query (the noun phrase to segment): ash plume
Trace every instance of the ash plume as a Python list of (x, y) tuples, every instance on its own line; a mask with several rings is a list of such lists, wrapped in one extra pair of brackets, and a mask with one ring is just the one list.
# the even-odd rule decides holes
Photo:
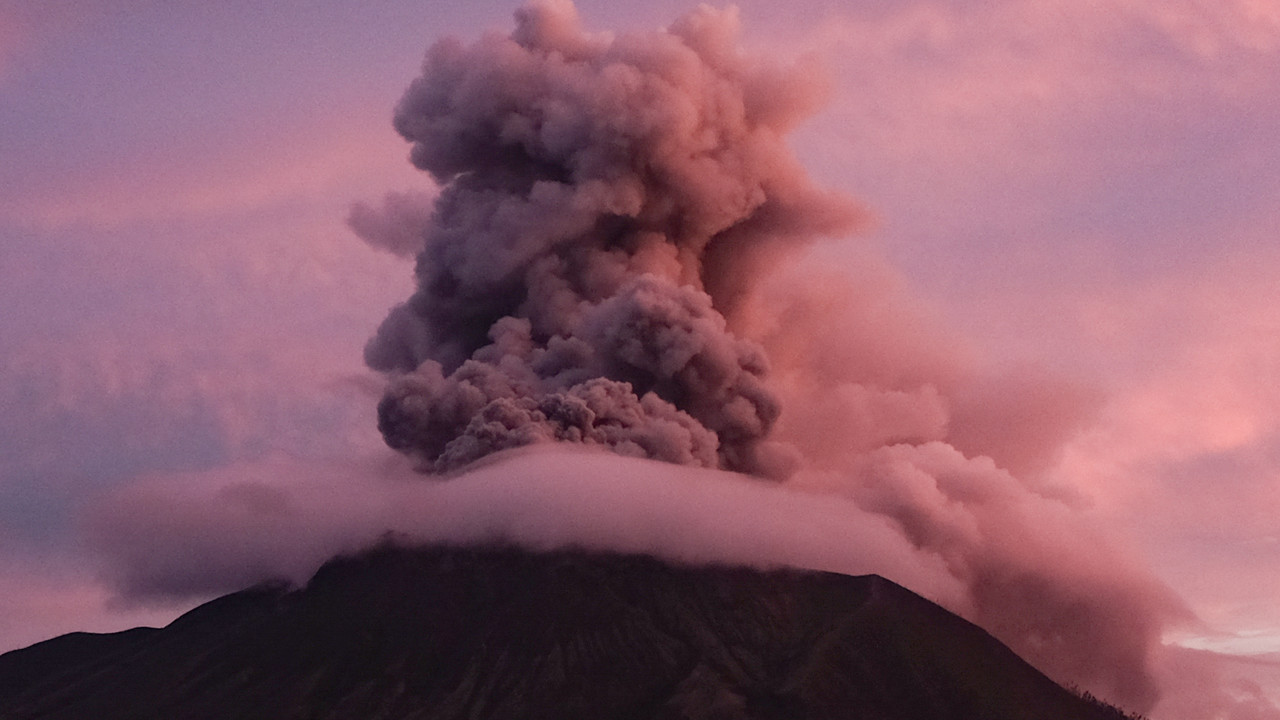
[(432, 543), (512, 540), (535, 549), (575, 546), (651, 553), (682, 561), (778, 564), (887, 574), (979, 623), (1053, 677), (1145, 713), (1157, 702), (1161, 631), (1183, 609), (1161, 584), (1092, 524), (1080, 493), (1050, 472), (1063, 448), (1100, 405), (1094, 393), (1030, 368), (1012, 377), (972, 366), (960, 342), (936, 325), (890, 267), (863, 246), (841, 251), (855, 263), (836, 275), (809, 245), (856, 229), (863, 214), (851, 200), (813, 186), (785, 144), (786, 133), (813, 109), (825, 90), (810, 70), (751, 58), (736, 49), (736, 14), (700, 8), (663, 31), (613, 37), (582, 32), (571, 4), (544, 0), (518, 11), (513, 33), (437, 42), (395, 112), (395, 127), (412, 145), (411, 161), (432, 176), (438, 195), (389, 195), (380, 207), (357, 205), (347, 222), (370, 246), (401, 255), (416, 254), (416, 292), (388, 316), (366, 348), (366, 362), (389, 377), (377, 414), (384, 440), (427, 472), (451, 474), (449, 482), (422, 483), (418, 472), (270, 467), (254, 480), (200, 476), (208, 492), (185, 495), (143, 486), (118, 495), (95, 524), (95, 542), (136, 594), (234, 589), (254, 574), (283, 567), (297, 578), (333, 552), (360, 547), (392, 529)]
[[(382, 211), (358, 205), (348, 222), (369, 243), (388, 250), (416, 247), (416, 293), (390, 313), (366, 348), (366, 363), (390, 377), (377, 413), (384, 440), (428, 472), (454, 474), (490, 453), (554, 441), (593, 446), (626, 456), (766, 476), (844, 506), (850, 523), (889, 522), (916, 552), (940, 562), (947, 579), (965, 588), (951, 607), (984, 625), (1052, 676), (1145, 711), (1158, 697), (1152, 666), (1164, 622), (1182, 611), (1178, 601), (1084, 522), (1072, 494), (1040, 477), (1096, 404), (1089, 393), (1061, 387), (1035, 373), (994, 381), (966, 366), (959, 343), (931, 324), (884, 264), (861, 248), (861, 277), (843, 278), (803, 265), (811, 241), (855, 230), (864, 214), (850, 199), (814, 187), (785, 144), (785, 135), (824, 95), (819, 73), (748, 57), (736, 48), (736, 13), (701, 7), (663, 31), (613, 37), (582, 32), (571, 3), (549, 0), (524, 6), (510, 35), (492, 33), (469, 45), (450, 39), (436, 43), (395, 111), (395, 127), (412, 145), (411, 160), (441, 188), (430, 210), (391, 196)], [(620, 544), (606, 532), (587, 543), (607, 547)], [(658, 493), (675, 508), (691, 500)]]
[(757, 265), (814, 237), (848, 232), (861, 215), (851, 200), (813, 187), (783, 141), (787, 131), (811, 109), (824, 90), (812, 73), (746, 58), (736, 48), (736, 12), (701, 8), (662, 32), (614, 37), (584, 33), (569, 2), (539, 2), (519, 10), (511, 35), (489, 34), (470, 46), (451, 39), (436, 43), (395, 112), (395, 127), (412, 145), (411, 160), (442, 187), (428, 221), (416, 232), (391, 232), (362, 207), (351, 219), (376, 237), (423, 237), (425, 245), (417, 257), (415, 295), (392, 311), (366, 349), (366, 363), (394, 378), (379, 406), (379, 425), (388, 444), (418, 459), (430, 471), (451, 471), (494, 451), (550, 440), (605, 446), (620, 454), (771, 476), (786, 474), (786, 457), (766, 440), (781, 411), (760, 346), (736, 335), (727, 319)]

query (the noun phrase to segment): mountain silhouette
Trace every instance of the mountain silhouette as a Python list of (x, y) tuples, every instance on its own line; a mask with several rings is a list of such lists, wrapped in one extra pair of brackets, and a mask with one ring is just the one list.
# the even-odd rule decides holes
[(650, 557), (569, 551), (537, 552), (513, 548), (405, 547), (390, 544), (326, 563), (304, 588), (265, 584), (208, 602), (161, 629), (142, 628), (111, 634), (72, 633), (0, 656), (0, 719), (161, 719), (423, 720), (450, 719), (824, 719), (895, 720), (1112, 719), (1127, 717), (1117, 710), (1059, 687), (978, 627), (881, 577), (789, 570), (676, 566)]

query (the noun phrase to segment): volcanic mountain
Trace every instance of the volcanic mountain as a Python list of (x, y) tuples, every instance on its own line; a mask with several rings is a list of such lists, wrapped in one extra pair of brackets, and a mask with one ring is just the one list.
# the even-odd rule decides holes
[(69, 634), (0, 656), (0, 717), (5, 720), (77, 718), (291, 719), (616, 718), (850, 718), (888, 720), (1125, 718), (1120, 711), (1057, 686), (981, 629), (882, 577), (789, 570), (675, 566), (649, 557), (562, 551), (538, 553), (511, 548), (402, 547), (389, 545), (327, 562), (302, 589), (271, 583), (222, 597), (194, 609), (162, 629), (141, 628), (113, 634)]

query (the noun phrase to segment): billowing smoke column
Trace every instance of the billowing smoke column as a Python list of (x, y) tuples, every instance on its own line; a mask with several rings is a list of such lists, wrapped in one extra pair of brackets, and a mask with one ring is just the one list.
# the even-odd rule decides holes
[[(412, 161), (441, 187), (431, 210), (422, 197), (390, 195), (383, 210), (356, 207), (349, 224), (375, 246), (403, 255), (417, 248), (416, 293), (390, 314), (366, 349), (366, 361), (392, 378), (378, 409), (384, 439), (428, 471), (448, 473), (498, 450), (555, 441), (602, 446), (624, 455), (789, 480), (771, 487), (783, 496), (798, 489), (846, 508), (852, 525), (890, 524), (926, 563), (939, 563), (965, 593), (954, 606), (1051, 674), (1143, 710), (1158, 696), (1150, 663), (1164, 622), (1180, 609), (1150, 576), (1111, 550), (1066, 493), (1038, 477), (1092, 405), (1086, 394), (1058, 388), (1035, 373), (988, 382), (961, 367), (954, 346), (924, 325), (874, 261), (838, 282), (797, 262), (776, 263), (814, 238), (852, 231), (862, 214), (848, 199), (815, 189), (784, 143), (784, 135), (823, 95), (813, 73), (752, 60), (737, 51), (735, 14), (700, 8), (665, 31), (616, 38), (583, 34), (570, 4), (552, 1), (523, 8), (511, 36), (492, 34), (469, 46), (447, 40), (436, 44), (395, 112), (395, 127), (413, 144)], [(565, 527), (585, 527), (596, 511), (583, 506), (564, 518)], [(605, 531), (576, 541), (610, 548), (626, 543)], [(675, 508), (688, 501), (655, 480), (654, 493)], [(665, 541), (681, 534), (666, 518), (653, 530)], [(778, 366), (771, 382), (764, 346)]]
[(417, 292), (389, 315), (365, 350), (367, 364), (394, 377), (379, 407), (379, 425), (388, 445), (417, 457), (427, 470), (450, 471), (497, 450), (551, 440), (601, 445), (625, 455), (780, 477), (788, 471), (784, 455), (766, 440), (779, 414), (779, 402), (767, 384), (768, 365), (760, 347), (734, 334), (725, 319), (754, 267), (782, 250), (820, 235), (847, 232), (860, 216), (850, 200), (818, 190), (808, 181), (784, 142), (784, 134), (812, 108), (822, 89), (810, 73), (752, 61), (737, 52), (735, 12), (701, 8), (663, 32), (616, 38), (583, 34), (569, 2), (540, 2), (520, 10), (511, 36), (490, 34), (469, 47), (448, 39), (430, 48), (421, 74), (396, 108), (395, 127), (412, 145), (412, 161), (442, 186), (416, 259)]

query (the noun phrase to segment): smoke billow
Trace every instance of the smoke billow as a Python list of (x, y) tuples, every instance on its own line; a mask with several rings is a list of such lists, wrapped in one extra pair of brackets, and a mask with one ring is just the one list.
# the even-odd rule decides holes
[[(568, 2), (542, 2), (518, 10), (512, 35), (490, 34), (469, 47), (451, 39), (436, 44), (395, 112), (395, 128), (412, 144), (412, 162), (442, 186), (429, 220), (410, 237), (421, 237), (416, 294), (390, 314), (366, 349), (367, 364), (394, 377), (379, 407), (379, 425), (388, 444), (436, 471), (453, 470), (494, 451), (550, 440), (602, 445), (625, 455), (768, 475), (785, 474), (787, 457), (766, 441), (781, 408), (767, 381), (768, 364), (759, 346), (734, 334), (725, 319), (757, 265), (783, 249), (853, 228), (860, 214), (851, 201), (812, 186), (783, 140), (823, 91), (810, 72), (747, 59), (736, 50), (736, 13), (701, 8), (663, 32), (614, 38), (584, 34)], [(407, 236), (389, 231), (363, 206), (351, 224), (373, 239)]]
[(358, 201), (352, 208), (346, 220), (350, 228), (371, 246), (400, 257), (413, 258), (421, 251), (424, 243), (423, 231), (431, 222), (431, 207), (435, 196), (427, 193), (393, 193), (386, 194), (380, 209)]
[(948, 575), (966, 589), (961, 603), (948, 606), (991, 632), (1057, 681), (1076, 684), (1131, 709), (1147, 712), (1159, 697), (1160, 634), (1167, 623), (1185, 618), (1181, 603), (1118, 545), (1089, 513), (1087, 500), (1064, 479), (1045, 471), (1070, 435), (1098, 405), (1095, 393), (1031, 368), (997, 375), (976, 369), (958, 339), (943, 331), (882, 262), (869, 258), (844, 278), (823, 270), (812, 257), (763, 278), (751, 314), (751, 336), (760, 338), (771, 359), (784, 410), (774, 431), (775, 440), (796, 448), (804, 462), (784, 485), (851, 501), (863, 513), (889, 520), (916, 549), (943, 562)]

